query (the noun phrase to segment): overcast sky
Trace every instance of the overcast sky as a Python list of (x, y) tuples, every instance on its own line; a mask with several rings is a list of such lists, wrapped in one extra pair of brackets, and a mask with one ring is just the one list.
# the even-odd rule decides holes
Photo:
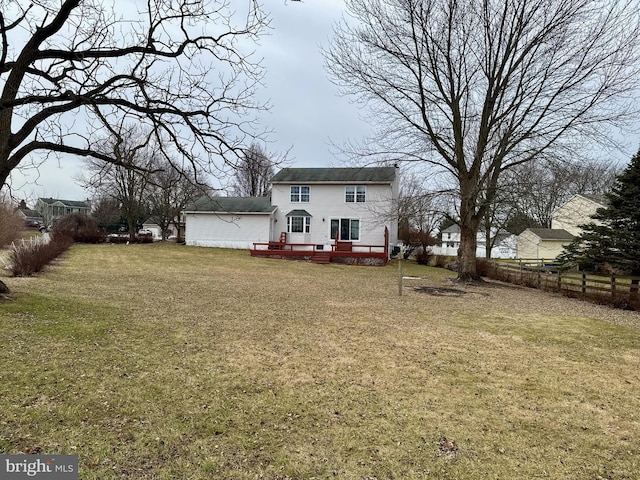
[[(340, 17), (344, 9), (343, 0), (330, 0), (295, 2), (287, 0), (265, 0), (264, 5), (271, 17), (271, 29), (261, 39), (256, 53), (262, 58), (266, 70), (265, 85), (260, 96), (271, 101), (272, 109), (261, 116), (263, 127), (274, 130), (266, 149), (271, 152), (281, 152), (290, 148), (290, 166), (309, 167), (335, 166), (341, 161), (333, 156), (330, 141), (340, 144), (349, 139), (361, 139), (368, 131), (368, 125), (360, 118), (358, 109), (346, 98), (339, 95), (337, 87), (331, 83), (324, 68), (320, 47), (326, 45), (332, 34), (332, 26)], [(21, 175), (13, 175), (14, 193), (33, 201), (39, 197), (51, 197), (72, 200), (86, 199), (90, 194), (74, 182), (73, 177), (82, 167), (82, 160), (68, 155), (59, 162), (54, 159), (48, 160), (39, 170), (26, 179)]]
[[(370, 127), (361, 119), (359, 111), (349, 98), (340, 96), (338, 89), (329, 79), (323, 64), (321, 47), (326, 47), (332, 35), (332, 27), (344, 12), (344, 0), (306, 0), (302, 2), (287, 0), (263, 0), (264, 6), (270, 15), (272, 28), (262, 37), (257, 48), (257, 56), (262, 58), (265, 69), (265, 86), (260, 92), (260, 100), (270, 100), (272, 109), (262, 115), (262, 127), (274, 130), (266, 149), (270, 152), (283, 152), (290, 148), (290, 166), (308, 167), (340, 166), (342, 159), (334, 157), (331, 142), (339, 145), (351, 140), (356, 142), (371, 133)], [(26, 179), (21, 175), (13, 175), (13, 195), (28, 199), (31, 204), (39, 197), (51, 197), (72, 200), (86, 199), (91, 195), (72, 179), (82, 168), (82, 160), (68, 155), (59, 161), (52, 158)], [(625, 165), (637, 148), (638, 134), (623, 139), (631, 153), (616, 155), (615, 161)]]

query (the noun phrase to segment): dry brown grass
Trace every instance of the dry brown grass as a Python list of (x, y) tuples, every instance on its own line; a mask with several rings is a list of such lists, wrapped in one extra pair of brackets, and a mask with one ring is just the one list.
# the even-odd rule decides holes
[[(125, 478), (335, 478), (358, 479), (408, 478), (513, 479), (548, 478), (637, 478), (640, 437), (640, 316), (536, 291), (497, 284), (478, 286), (450, 285), (448, 272), (404, 263), (405, 275), (423, 278), (407, 281), (401, 298), (397, 294), (397, 267), (354, 267), (250, 258), (246, 252), (161, 245), (77, 246), (45, 275), (28, 279), (5, 278), (17, 300), (0, 305), (0, 337), (5, 347), (0, 352), (0, 453), (15, 453), (38, 447), (48, 453), (78, 453), (82, 479)], [(437, 288), (420, 294), (414, 286)]]

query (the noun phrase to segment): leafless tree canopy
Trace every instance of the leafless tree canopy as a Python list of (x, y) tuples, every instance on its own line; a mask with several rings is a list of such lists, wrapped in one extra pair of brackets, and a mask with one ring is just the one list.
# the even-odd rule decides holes
[(370, 109), (380, 129), (375, 150), (364, 153), (379, 153), (403, 159), (429, 162), (448, 171), (456, 182), (459, 195), (462, 239), (459, 278), (476, 278), (475, 241), (478, 224), (492, 200), (502, 171), (550, 153), (558, 154), (583, 142), (601, 142), (632, 113), (632, 96), (638, 80), (638, 48), (640, 13), (637, 1), (549, 0), (492, 0), (470, 1), (442, 0), (346, 0), (351, 18), (336, 27), (334, 39), (326, 54), (327, 64), (336, 82)]
[(150, 183), (144, 197), (152, 219), (160, 228), (162, 238), (167, 239), (170, 225), (174, 226), (179, 238), (182, 234), (181, 213), (187, 204), (202, 196), (213, 194), (213, 189), (206, 185), (195, 182), (196, 174), (192, 177), (185, 176), (184, 172), (178, 172), (167, 160), (160, 160), (155, 167), (155, 172), (150, 175)]
[(501, 202), (503, 206), (525, 215), (534, 221), (536, 226), (551, 228), (552, 214), (572, 197), (577, 194), (603, 195), (610, 192), (621, 169), (612, 164), (589, 162), (578, 164), (574, 163), (533, 161), (511, 170), (505, 175), (500, 190)]
[(26, 165), (36, 165), (47, 154), (70, 154), (117, 162), (112, 156), (96, 148), (96, 132), (118, 134), (114, 126), (128, 122), (146, 126), (156, 139), (161, 155), (180, 169), (196, 168), (211, 171), (236, 162), (241, 147), (254, 132), (251, 112), (262, 107), (254, 102), (254, 91), (263, 76), (259, 63), (252, 60), (250, 47), (267, 23), (254, 0), (241, 2), (194, 0), (139, 0), (123, 2), (96, 0), (35, 0), (30, 3), (0, 0), (0, 186), (4, 186), (11, 171)]
[(114, 158), (113, 162), (107, 162), (99, 158), (89, 157), (85, 160), (85, 170), (83, 175), (78, 179), (86, 189), (93, 192), (95, 197), (112, 198), (118, 202), (122, 214), (127, 220), (130, 235), (133, 239), (137, 231), (137, 224), (141, 216), (147, 212), (146, 199), (152, 179), (152, 174), (158, 171), (158, 167), (160, 147), (155, 141), (149, 141), (149, 133), (137, 125), (121, 126), (116, 135), (101, 138), (96, 144), (95, 150), (107, 157)]
[(242, 196), (269, 196), (271, 179), (274, 174), (274, 166), (279, 163), (275, 159), (271, 159), (269, 155), (262, 146), (254, 142), (245, 151), (234, 174), (234, 178), (232, 190), (235, 195)]

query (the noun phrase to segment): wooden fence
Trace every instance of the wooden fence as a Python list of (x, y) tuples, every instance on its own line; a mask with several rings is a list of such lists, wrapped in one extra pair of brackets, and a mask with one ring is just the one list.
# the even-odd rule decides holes
[(500, 260), (496, 259), (491, 262), (496, 268), (495, 275), (497, 279), (541, 289), (555, 291), (575, 297), (588, 298), (600, 298), (611, 302), (638, 303), (638, 288), (640, 281), (640, 277), (614, 274), (608, 275), (589, 274), (575, 270), (569, 271), (560, 269), (556, 262), (537, 259)]

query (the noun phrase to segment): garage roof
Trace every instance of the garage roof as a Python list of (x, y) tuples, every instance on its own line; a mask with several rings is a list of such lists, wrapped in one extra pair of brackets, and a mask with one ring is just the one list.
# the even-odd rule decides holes
[(271, 201), (269, 197), (202, 197), (186, 207), (184, 211), (191, 212), (233, 213), (271, 213), (277, 208), (271, 205)]

